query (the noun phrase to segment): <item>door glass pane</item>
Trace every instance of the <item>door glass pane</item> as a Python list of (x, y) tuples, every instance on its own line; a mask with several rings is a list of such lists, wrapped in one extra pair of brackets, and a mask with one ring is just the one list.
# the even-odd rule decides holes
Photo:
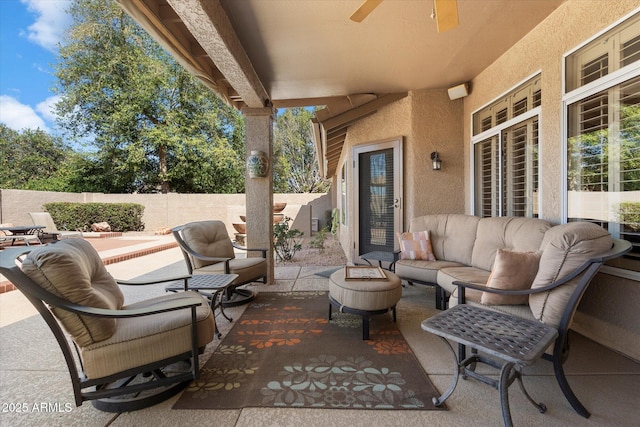
[(359, 250), (360, 254), (376, 251), (383, 251), (392, 252), (394, 248), (394, 187), (393, 149), (377, 151), (359, 154), (359, 196), (360, 210), (359, 233)]

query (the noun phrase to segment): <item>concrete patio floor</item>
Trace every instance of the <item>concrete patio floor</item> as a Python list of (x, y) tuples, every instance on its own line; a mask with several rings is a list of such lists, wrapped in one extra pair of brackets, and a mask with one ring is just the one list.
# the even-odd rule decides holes
[[(56, 342), (44, 322), (18, 290), (0, 294), (0, 426), (177, 426), (324, 426), (343, 425), (360, 426), (371, 425), (394, 426), (502, 426), (498, 391), (474, 380), (460, 381), (454, 393), (446, 402), (448, 411), (419, 411), (247, 408), (240, 410), (171, 410), (177, 396), (153, 407), (130, 413), (113, 414), (97, 411), (89, 402), (75, 408), (67, 370)], [(555, 380), (551, 364), (543, 360), (527, 370), (524, 382), (534, 399), (545, 402), (549, 410), (541, 415), (526, 399), (517, 386), (510, 388), (511, 410), (515, 426), (640, 426), (640, 365), (577, 334), (573, 334), (571, 355), (565, 366), (571, 386), (593, 416), (586, 420), (575, 413), (564, 398)], [(436, 388), (442, 393), (449, 385), (453, 368), (450, 354), (442, 340), (420, 330), (421, 321), (435, 313), (433, 289), (420, 286), (406, 286), (398, 308), (398, 325)], [(186, 272), (180, 249), (174, 248), (106, 266), (115, 278), (129, 279), (143, 275), (155, 277)], [(313, 267), (276, 267), (276, 284), (271, 286), (257, 285), (248, 287), (258, 292), (328, 290), (328, 279), (314, 274), (331, 267), (317, 266)], [(140, 288), (123, 288), (127, 303), (165, 293), (163, 284)], [(218, 325), (223, 335), (234, 325), (218, 315)], [(216, 339), (208, 347), (200, 362), (206, 361), (220, 341)], [(239, 318), (246, 306), (225, 309), (235, 319)], [(102, 259), (117, 255), (118, 248), (101, 252)], [(19, 412), (16, 408), (27, 408), (26, 412)], [(135, 245), (120, 250), (137, 249)], [(360, 338), (357, 330), (353, 339)]]

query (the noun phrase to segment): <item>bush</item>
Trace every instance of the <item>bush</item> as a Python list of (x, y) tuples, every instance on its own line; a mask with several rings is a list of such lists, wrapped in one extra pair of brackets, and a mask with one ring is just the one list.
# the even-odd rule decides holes
[(91, 224), (101, 222), (107, 222), (110, 226), (112, 231), (120, 232), (131, 231), (144, 231), (144, 224), (142, 220), (144, 209), (143, 205), (131, 203), (80, 203), (54, 202), (48, 203), (43, 206), (46, 211), (50, 213), (57, 227), (62, 230), (78, 230), (86, 232), (91, 230)]
[(291, 230), (289, 227), (289, 223), (293, 219), (289, 217), (285, 217), (282, 222), (275, 224), (273, 228), (274, 232), (274, 249), (278, 258), (282, 261), (287, 261), (292, 259), (296, 252), (302, 248), (302, 245), (296, 239), (303, 236), (303, 234), (300, 230), (296, 229)]
[(309, 242), (309, 247), (312, 248), (317, 249), (321, 252), (324, 252), (325, 248), (325, 243), (329, 229), (328, 227), (323, 227), (323, 228), (319, 230), (317, 235)]
[(630, 228), (634, 231), (640, 231), (640, 203), (632, 202), (621, 202), (619, 210), (619, 222)]

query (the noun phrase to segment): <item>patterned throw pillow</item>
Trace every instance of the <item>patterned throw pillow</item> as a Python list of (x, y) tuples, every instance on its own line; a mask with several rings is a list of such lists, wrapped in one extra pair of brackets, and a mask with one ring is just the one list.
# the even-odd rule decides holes
[(420, 231), (418, 232), (411, 232), (397, 233), (401, 252), (400, 259), (419, 260), (436, 261), (429, 237), (429, 231)]
[[(492, 271), (487, 283), (487, 287), (506, 290), (525, 290), (530, 289), (538, 270), (541, 252), (519, 252), (500, 249), (497, 252)], [(527, 304), (529, 300), (529, 295), (502, 295), (483, 292), (481, 299), (481, 304), (498, 305), (510, 305)]]

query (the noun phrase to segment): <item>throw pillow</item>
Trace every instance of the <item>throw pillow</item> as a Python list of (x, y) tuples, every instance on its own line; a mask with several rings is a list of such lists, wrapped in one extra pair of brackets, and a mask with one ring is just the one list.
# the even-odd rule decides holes
[[(486, 286), (490, 288), (509, 290), (529, 290), (537, 273), (541, 254), (540, 252), (518, 252), (498, 249), (492, 270)], [(502, 295), (483, 292), (481, 299), (481, 304), (498, 305), (510, 305), (527, 304), (529, 299), (529, 295)]]
[(436, 261), (429, 237), (429, 231), (421, 231), (417, 232), (411, 232), (397, 233), (401, 252), (400, 259), (419, 260)]

